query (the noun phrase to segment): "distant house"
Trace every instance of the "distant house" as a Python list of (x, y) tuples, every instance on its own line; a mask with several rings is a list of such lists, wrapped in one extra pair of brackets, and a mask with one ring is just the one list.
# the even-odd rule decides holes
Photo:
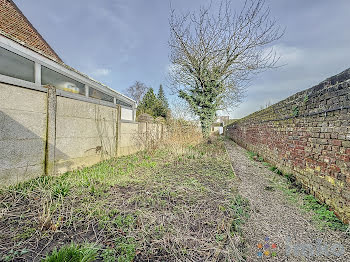
[(129, 120), (135, 120), (135, 101), (111, 88), (66, 65), (53, 49), (27, 19), (12, 0), (0, 0), (0, 83), (15, 85), (21, 87), (42, 91), (47, 85), (55, 86), (57, 90), (57, 95), (108, 106), (120, 105), (122, 109), (122, 118), (125, 117)]
[(211, 128), (211, 132), (213, 133), (218, 132), (220, 134), (224, 133), (223, 132), (223, 127), (228, 124), (230, 120), (229, 117), (230, 116), (217, 116), (216, 119), (213, 124)]

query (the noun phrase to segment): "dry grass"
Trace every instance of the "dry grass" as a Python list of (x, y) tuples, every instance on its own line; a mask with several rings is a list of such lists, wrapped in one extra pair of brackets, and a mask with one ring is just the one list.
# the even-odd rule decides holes
[(248, 203), (236, 193), (234, 175), (222, 141), (218, 139), (211, 144), (197, 144), (200, 140), (188, 131), (174, 132), (171, 138), (158, 149), (122, 158), (109, 160), (89, 168), (55, 177), (42, 177), (4, 190), (0, 195), (0, 257), (9, 261), (39, 261), (54, 249), (69, 245), (72, 242), (80, 244), (88, 243), (98, 250), (97, 261), (243, 261), (245, 245), (241, 233), (241, 226), (247, 216)]
[(148, 151), (153, 151), (157, 149), (165, 149), (180, 153), (185, 152), (189, 146), (194, 146), (199, 144), (203, 142), (203, 137), (200, 128), (192, 122), (184, 120), (175, 119), (171, 119), (166, 122), (160, 123), (147, 123), (144, 132), (137, 133), (133, 138), (138, 147), (146, 149)]

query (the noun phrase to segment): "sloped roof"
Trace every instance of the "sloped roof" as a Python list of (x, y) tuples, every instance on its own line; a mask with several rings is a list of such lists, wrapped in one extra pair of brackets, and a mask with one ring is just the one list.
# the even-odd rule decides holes
[(57, 62), (63, 62), (57, 54), (44, 39), (24, 15), (17, 6), (12, 0), (0, 0), (0, 34), (10, 39), (19, 43), (24, 46), (49, 58)]

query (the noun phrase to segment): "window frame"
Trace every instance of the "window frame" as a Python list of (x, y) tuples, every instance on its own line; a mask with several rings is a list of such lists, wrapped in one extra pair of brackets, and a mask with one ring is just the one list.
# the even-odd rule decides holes
[[(6, 74), (1, 74), (1, 71), (0, 73), (1, 75), (6, 76), (17, 79), (28, 82), (33, 83), (35, 83), (36, 72), (35, 69), (35, 62), (32, 60), (8, 49), (0, 46), (0, 49), (2, 49), (6, 52), (10, 53), (10, 55), (13, 55), (13, 58), (18, 59), (16, 58), (23, 59), (23, 63), (26, 59), (29, 63), (31, 63), (33, 74), (31, 77), (32, 77), (32, 81), (21, 78), (18, 78), (14, 76), (4, 75)], [(10, 56), (9, 59), (11, 59)], [(22, 63), (22, 61), (19, 62)], [(6, 65), (5, 66), (6, 68)]]
[[(109, 102), (90, 97), (84, 96), (85, 95), (71, 93), (67, 91), (57, 89), (56, 91), (57, 95), (68, 97), (78, 100), (99, 104), (103, 104), (107, 106), (114, 107), (118, 105), (125, 108), (132, 109), (134, 112), (136, 107), (136, 102), (130, 98), (112, 89), (107, 86), (94, 81), (94, 80), (75, 71), (74, 69), (56, 62), (34, 51), (19, 44), (12, 40), (0, 35), (0, 47), (1, 47), (7, 50), (34, 62), (34, 83), (32, 82), (12, 77), (0, 74), (0, 82), (19, 86), (44, 92), (48, 92), (46, 88), (41, 86), (41, 66), (47, 67), (47, 68), (81, 83), (85, 86), (85, 90), (91, 87), (101, 92), (114, 98), (113, 102)], [(118, 100), (130, 106), (114, 103)]]

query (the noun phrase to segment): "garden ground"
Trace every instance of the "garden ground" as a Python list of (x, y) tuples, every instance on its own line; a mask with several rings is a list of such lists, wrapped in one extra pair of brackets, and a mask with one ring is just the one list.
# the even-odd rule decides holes
[[(5, 261), (65, 261), (69, 256), (74, 261), (260, 261), (268, 259), (274, 261), (349, 261), (349, 235), (346, 228), (326, 206), (320, 204), (311, 196), (304, 194), (274, 167), (266, 163), (253, 153), (249, 154), (231, 141), (218, 138), (209, 144), (205, 143), (174, 148), (165, 148), (105, 161), (95, 166), (53, 177), (42, 177), (4, 189), (0, 193), (0, 258)], [(336, 245), (344, 247), (344, 253), (340, 257), (332, 255), (318, 256), (319, 240), (329, 247)]]
[[(45, 258), (49, 261), (63, 261), (65, 256), (75, 254), (78, 262), (84, 257), (89, 261), (231, 261), (243, 261), (245, 250), (244, 240), (241, 235), (241, 226), (248, 213), (248, 202), (237, 193), (234, 174), (222, 140), (218, 139), (211, 144), (200, 144), (196, 146), (188, 146), (173, 150), (161, 149), (149, 153), (145, 152), (106, 161), (95, 166), (53, 177), (42, 177), (3, 190), (0, 195), (0, 257), (6, 261), (39, 261)], [(65, 246), (64, 250), (56, 251)]]

